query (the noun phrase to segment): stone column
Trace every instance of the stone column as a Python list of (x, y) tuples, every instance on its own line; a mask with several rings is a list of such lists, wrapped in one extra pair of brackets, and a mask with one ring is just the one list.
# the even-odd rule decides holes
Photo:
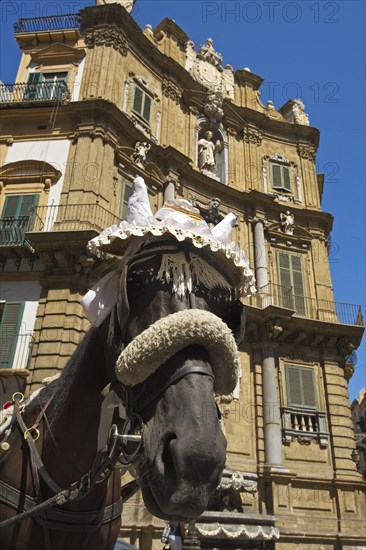
[(262, 374), (263, 396), (263, 410), (264, 432), (265, 466), (268, 468), (282, 468), (282, 452), (281, 429), (279, 399), (277, 385), (277, 376), (275, 354), (276, 343), (269, 341), (265, 341), (262, 345)]
[(256, 280), (257, 288), (259, 293), (264, 292), (268, 292), (268, 288), (265, 288), (269, 282), (268, 276), (267, 259), (265, 243), (264, 232), (264, 227), (266, 220), (262, 218), (257, 218), (255, 217), (253, 221), (254, 241), (254, 252), (255, 264)]

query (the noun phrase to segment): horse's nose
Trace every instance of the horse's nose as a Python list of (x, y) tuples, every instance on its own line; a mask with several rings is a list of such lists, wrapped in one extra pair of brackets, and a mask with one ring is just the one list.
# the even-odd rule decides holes
[(165, 479), (175, 483), (175, 482), (188, 479), (197, 483), (208, 483), (214, 486), (218, 484), (221, 473), (224, 467), (226, 455), (225, 451), (226, 447), (226, 441), (221, 429), (213, 432), (202, 432), (199, 436), (187, 433), (178, 429), (175, 433), (170, 433), (165, 435), (161, 459), (164, 469)]

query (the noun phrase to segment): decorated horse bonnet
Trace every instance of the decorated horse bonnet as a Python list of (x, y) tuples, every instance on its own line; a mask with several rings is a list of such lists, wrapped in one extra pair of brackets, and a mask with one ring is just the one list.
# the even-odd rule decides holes
[[(190, 294), (195, 283), (202, 284), (208, 289), (220, 288), (233, 291), (238, 297), (247, 296), (255, 292), (255, 281), (246, 256), (230, 238), (232, 230), (236, 222), (236, 216), (230, 213), (218, 224), (212, 230), (201, 216), (199, 210), (183, 199), (170, 200), (153, 215), (151, 209), (146, 186), (143, 178), (137, 176), (134, 181), (128, 205), (127, 220), (108, 228), (87, 244), (91, 253), (104, 260), (120, 260), (119, 268), (103, 277), (83, 298), (82, 304), (91, 323), (96, 326), (100, 325), (118, 302), (126, 302), (126, 281), (128, 269), (132, 266), (136, 267), (148, 257), (158, 253), (161, 257), (161, 266), (155, 278), (172, 284), (172, 292), (181, 299)], [(208, 312), (203, 312), (213, 317), (198, 320), (200, 314), (199, 310), (194, 310), (196, 320), (192, 321), (191, 316), (184, 314), (178, 319), (177, 313), (167, 316), (174, 330), (175, 324), (188, 323), (192, 338), (198, 343), (204, 344), (207, 334), (202, 335), (201, 322), (210, 324), (211, 332), (206, 344), (214, 347), (216, 357), (218, 350), (213, 344), (215, 330), (220, 333), (220, 340), (225, 340), (227, 346), (222, 352), (235, 363), (233, 377), (229, 384), (224, 383), (220, 393), (225, 389), (232, 390), (240, 371), (235, 342), (231, 334), (226, 334), (223, 322)], [(140, 360), (145, 351), (141, 347), (149, 335), (147, 334), (136, 342), (131, 342), (117, 362), (117, 376), (126, 384), (134, 385), (146, 378), (146, 374), (135, 376), (132, 365)], [(163, 319), (157, 322), (163, 324), (165, 332), (168, 324)], [(149, 356), (146, 364), (152, 364), (153, 358)], [(128, 366), (125, 360), (128, 354), (130, 358)], [(173, 344), (172, 354), (177, 351)], [(185, 253), (183, 248), (188, 249), (190, 254)]]

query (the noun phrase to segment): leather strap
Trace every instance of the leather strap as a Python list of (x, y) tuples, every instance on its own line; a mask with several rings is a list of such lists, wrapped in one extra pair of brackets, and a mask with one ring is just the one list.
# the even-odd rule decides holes
[[(56, 508), (52, 508), (43, 513), (42, 517), (33, 516), (36, 521), (41, 525), (50, 529), (57, 529), (66, 531), (81, 532), (93, 531), (98, 525), (110, 522), (121, 515), (123, 506), (123, 499), (121, 498), (112, 504), (105, 507), (102, 515), (100, 510), (86, 511), (70, 511)], [(33, 509), (37, 506), (37, 500), (23, 493), (0, 480), (0, 501), (14, 509), (19, 513)], [(19, 510), (19, 503), (21, 499), (23, 506)]]
[(158, 397), (170, 386), (183, 378), (189, 374), (200, 374), (205, 375), (211, 377), (214, 381), (214, 375), (210, 366), (205, 367), (205, 366), (196, 367), (194, 366), (187, 366), (178, 370), (170, 377), (168, 379), (163, 386), (159, 388), (156, 392), (151, 395), (147, 395), (141, 397), (138, 402), (135, 410), (140, 414), (150, 403)]

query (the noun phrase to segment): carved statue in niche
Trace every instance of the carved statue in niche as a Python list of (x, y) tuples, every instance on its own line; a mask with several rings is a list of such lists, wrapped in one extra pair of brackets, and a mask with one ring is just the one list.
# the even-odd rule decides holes
[(135, 146), (135, 150), (133, 154), (132, 155), (132, 159), (135, 163), (136, 164), (142, 167), (144, 167), (146, 160), (147, 154), (151, 147), (151, 145), (146, 142), (136, 142)]
[(280, 216), (281, 224), (281, 228), (285, 233), (289, 235), (293, 235), (294, 227), (294, 216), (288, 209), (285, 213), (281, 213)]
[(216, 160), (215, 162), (215, 154), (220, 152), (222, 148), (223, 143), (218, 140), (214, 144), (212, 140), (213, 132), (209, 131), (206, 131), (203, 138), (198, 141), (198, 165), (201, 171), (205, 170), (215, 175)]

